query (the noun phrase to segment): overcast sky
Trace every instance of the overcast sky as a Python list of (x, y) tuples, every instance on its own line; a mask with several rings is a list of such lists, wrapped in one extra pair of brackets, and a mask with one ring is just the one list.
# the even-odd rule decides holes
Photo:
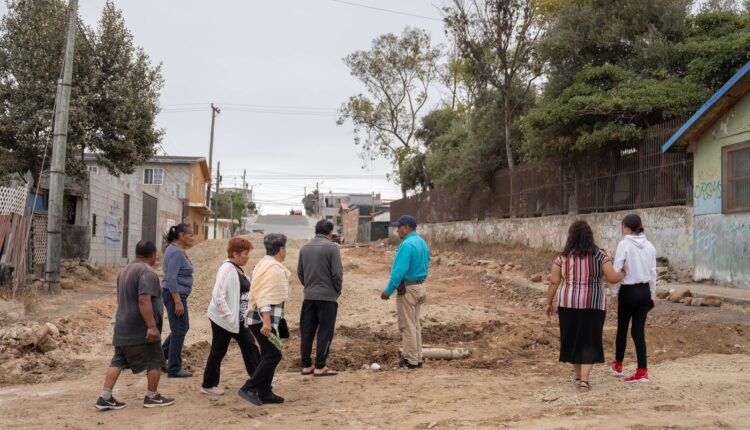
[[(321, 192), (381, 192), (385, 198), (399, 198), (399, 188), (385, 179), (391, 167), (380, 160), (364, 170), (354, 142), (351, 125), (337, 126), (335, 111), (349, 96), (364, 91), (363, 87), (352, 77), (342, 59), (355, 50), (368, 49), (375, 37), (388, 32), (400, 33), (406, 26), (423, 28), (432, 34), (434, 43), (446, 43), (439, 10), (440, 0), (350, 0), (354, 3), (435, 18), (427, 19), (354, 6), (331, 0), (281, 0), (267, 1), (245, 0), (119, 0), (114, 3), (121, 9), (138, 45), (143, 47), (154, 63), (163, 63), (164, 88), (161, 97), (163, 111), (158, 118), (158, 125), (167, 131), (162, 145), (167, 154), (208, 156), (210, 121), (209, 103), (214, 102), (222, 111), (216, 122), (214, 164), (219, 159), (224, 179), (222, 186), (240, 186), (243, 169), (247, 169), (249, 184), (253, 185), (264, 213), (284, 213), (293, 206), (300, 209), (304, 186), (310, 191), (319, 177)], [(79, 0), (79, 15), (89, 25), (96, 25), (105, 0)], [(271, 106), (284, 106), (284, 115)], [(237, 105), (263, 106), (248, 109)]]

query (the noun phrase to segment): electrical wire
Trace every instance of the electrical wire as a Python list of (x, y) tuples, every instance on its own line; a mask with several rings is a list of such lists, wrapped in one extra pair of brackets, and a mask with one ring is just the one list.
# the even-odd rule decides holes
[[(222, 110), (226, 112), (267, 114), (286, 115), (312, 116), (333, 117), (339, 115), (338, 109), (333, 108), (281, 105), (265, 105), (230, 103), (216, 103), (222, 106)], [(167, 104), (161, 105), (161, 113), (185, 113), (206, 112), (210, 105), (206, 103), (179, 103), (177, 104)]]
[(336, 3), (344, 4), (352, 6), (364, 8), (390, 13), (401, 15), (442, 22), (443, 20), (437, 18), (426, 16), (405, 12), (389, 9), (383, 8), (357, 3), (341, 0), (330, 0)]

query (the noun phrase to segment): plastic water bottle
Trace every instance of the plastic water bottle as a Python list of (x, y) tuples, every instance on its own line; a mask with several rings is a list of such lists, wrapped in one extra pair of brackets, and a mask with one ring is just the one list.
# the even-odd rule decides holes
[(268, 338), (271, 343), (280, 351), (286, 348), (286, 347), (282, 342), (280, 338), (274, 333), (273, 332), (269, 334)]

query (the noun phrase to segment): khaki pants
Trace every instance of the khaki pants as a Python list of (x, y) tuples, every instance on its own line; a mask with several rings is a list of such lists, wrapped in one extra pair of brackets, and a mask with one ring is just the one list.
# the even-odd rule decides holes
[(427, 297), (425, 284), (406, 285), (406, 294), (402, 295), (397, 295), (397, 310), (399, 330), (401, 335), (402, 341), (401, 345), (403, 358), (413, 365), (419, 364), (422, 360), (422, 343), (420, 317), (421, 306), (425, 303)]

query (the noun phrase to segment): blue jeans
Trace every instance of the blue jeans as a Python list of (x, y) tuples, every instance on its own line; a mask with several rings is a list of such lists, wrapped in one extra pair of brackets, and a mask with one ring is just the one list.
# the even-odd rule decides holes
[(163, 299), (167, 312), (170, 328), (170, 334), (165, 340), (162, 346), (163, 353), (168, 361), (168, 365), (167, 374), (177, 374), (182, 368), (182, 360), (181, 356), (186, 335), (189, 329), (188, 294), (180, 294), (181, 299), (184, 307), (184, 314), (179, 317), (175, 315), (175, 302), (169, 290), (163, 289)]

